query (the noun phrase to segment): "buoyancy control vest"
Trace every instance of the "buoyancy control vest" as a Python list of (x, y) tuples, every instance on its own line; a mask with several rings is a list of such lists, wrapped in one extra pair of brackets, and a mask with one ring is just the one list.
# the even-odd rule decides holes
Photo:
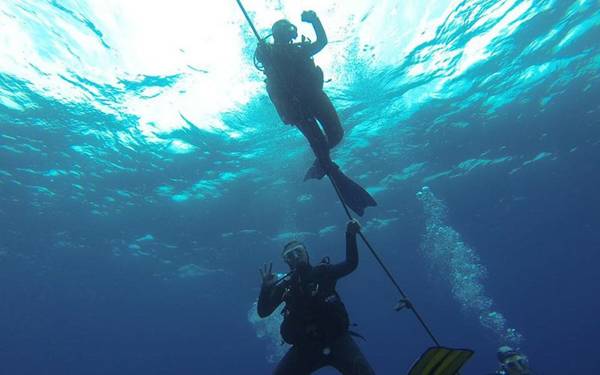
[(284, 44), (279, 45), (265, 44), (257, 52), (257, 59), (264, 65), (264, 72), (267, 77), (267, 86), (273, 89), (279, 88), (283, 91), (289, 91), (288, 96), (292, 93), (299, 95), (323, 88), (323, 73), (321, 69), (315, 65), (313, 58), (307, 53), (307, 47), (311, 42), (302, 42), (304, 43)]
[(349, 318), (346, 308), (335, 289), (336, 280), (329, 276), (327, 270), (330, 265), (322, 263), (312, 268), (308, 274), (302, 279), (297, 275), (293, 275), (285, 287), (283, 298), (286, 305), (282, 312), (284, 320), (281, 326), (280, 332), (285, 342), (293, 345), (311, 342), (315, 343), (328, 344), (349, 330)]

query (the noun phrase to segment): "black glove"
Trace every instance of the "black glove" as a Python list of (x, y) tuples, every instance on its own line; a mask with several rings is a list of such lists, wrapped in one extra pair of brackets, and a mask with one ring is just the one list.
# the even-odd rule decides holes
[(301, 16), (301, 20), (304, 22), (313, 23), (318, 21), (318, 18), (315, 12), (311, 10), (309, 11), (304, 11)]
[(355, 218), (347, 223), (346, 232), (346, 234), (351, 235), (356, 235), (361, 229), (361, 225)]

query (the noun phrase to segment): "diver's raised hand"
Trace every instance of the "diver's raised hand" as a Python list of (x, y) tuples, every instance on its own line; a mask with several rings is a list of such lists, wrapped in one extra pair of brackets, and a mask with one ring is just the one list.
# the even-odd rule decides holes
[(356, 235), (361, 230), (361, 226), (357, 219), (352, 219), (347, 223), (346, 232), (349, 235)]
[(315, 11), (310, 10), (308, 11), (304, 11), (301, 15), (301, 20), (304, 22), (313, 23), (319, 20), (318, 19), (318, 18)]
[(265, 262), (263, 268), (259, 268), (259, 274), (260, 272), (263, 287), (270, 287), (272, 286), (277, 282), (275, 274), (273, 274), (272, 269), (272, 262), (270, 262), (268, 266)]

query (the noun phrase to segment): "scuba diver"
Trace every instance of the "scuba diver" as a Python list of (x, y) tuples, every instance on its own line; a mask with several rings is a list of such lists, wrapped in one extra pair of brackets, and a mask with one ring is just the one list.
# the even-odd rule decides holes
[(533, 375), (529, 367), (528, 358), (521, 353), (508, 346), (503, 346), (498, 349), (497, 356), (498, 360), (500, 363), (500, 369), (494, 374), (499, 375)]
[(261, 275), (262, 284), (257, 306), (258, 315), (262, 318), (269, 316), (284, 301), (285, 306), (282, 312), (283, 320), (280, 330), (283, 340), (292, 346), (274, 371), (274, 375), (307, 375), (325, 366), (332, 366), (345, 375), (375, 375), (373, 370), (351, 335), (359, 336), (349, 330), (349, 319), (346, 309), (335, 288), (337, 280), (353, 272), (358, 267), (358, 254), (356, 236), (360, 229), (359, 221), (353, 220), (347, 223), (346, 234), (346, 260), (336, 264), (330, 264), (327, 257), (318, 265), (312, 266), (309, 261), (309, 256), (305, 246), (300, 241), (292, 241), (285, 245), (282, 254), (283, 260), (289, 265), (291, 272), (278, 281), (272, 270), (272, 263), (259, 270)]
[(378, 205), (367, 191), (342, 173), (336, 163), (331, 160), (330, 150), (342, 141), (344, 133), (339, 117), (331, 101), (323, 90), (324, 79), (322, 69), (314, 64), (313, 56), (324, 48), (327, 43), (327, 36), (319, 19), (314, 11), (304, 11), (301, 17), (302, 21), (312, 24), (316, 34), (316, 41), (312, 42), (302, 35), (302, 42), (293, 43), (298, 36), (297, 29), (290, 21), (283, 19), (274, 23), (272, 29), (273, 43), (267, 43), (264, 39), (259, 42), (255, 55), (256, 66), (266, 74), (266, 88), (269, 96), (283, 122), (297, 127), (307, 139), (316, 157), (315, 161), (306, 174), (304, 180), (313, 179), (321, 179), (327, 174), (337, 187), (344, 201), (353, 211), (362, 216), (366, 207)]

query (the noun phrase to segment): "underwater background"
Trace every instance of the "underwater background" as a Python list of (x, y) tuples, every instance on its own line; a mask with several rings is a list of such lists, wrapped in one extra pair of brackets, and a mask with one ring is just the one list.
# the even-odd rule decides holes
[[(254, 310), (260, 282), (258, 267), (272, 260), (278, 273), (287, 271), (279, 256), (283, 244), (294, 237), (306, 243), (314, 263), (327, 254), (335, 261), (343, 259), (345, 214), (327, 181), (301, 181), (314, 156), (299, 131), (281, 123), (265, 92), (262, 73), (253, 67), (254, 37), (235, 2), (149, 1), (1, 0), (0, 13), (0, 374), (269, 374), (286, 347), (280, 345), (277, 316), (259, 321)], [(244, 3), (263, 37), (276, 19), (289, 18), (307, 37), (314, 38), (310, 25), (300, 22), (301, 11), (313, 8), (321, 18), (331, 42), (315, 59), (325, 72), (326, 89), (338, 111), (347, 135), (332, 154), (343, 170), (371, 192), (379, 204), (360, 218), (365, 233), (443, 345), (473, 348), (476, 353), (461, 374), (488, 374), (497, 370), (496, 349), (506, 343), (525, 352), (536, 374), (598, 374), (600, 225), (600, 0), (248, 1)], [(403, 374), (431, 342), (410, 312), (392, 310), (399, 297), (367, 249), (359, 242), (360, 268), (337, 285), (357, 330), (368, 340), (358, 342), (378, 374)]]

